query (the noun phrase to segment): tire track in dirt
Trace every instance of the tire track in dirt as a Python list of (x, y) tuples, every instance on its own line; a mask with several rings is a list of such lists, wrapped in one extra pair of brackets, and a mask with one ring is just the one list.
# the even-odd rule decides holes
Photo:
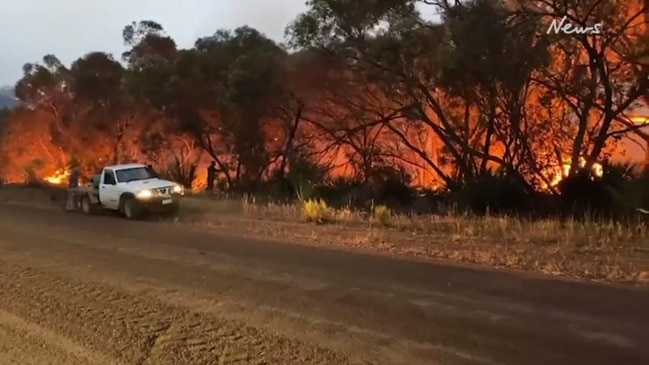
[[(48, 272), (57, 272), (59, 276), (82, 276), (84, 282), (100, 283), (135, 296), (145, 294), (171, 306), (185, 308), (254, 327), (287, 338), (294, 339), (349, 356), (354, 361), (366, 364), (428, 364), (431, 357), (437, 358), (438, 363), (469, 364), (486, 363), (466, 353), (446, 346), (412, 341), (376, 328), (370, 328), (327, 315), (327, 311), (340, 314), (356, 295), (347, 290), (327, 292), (321, 281), (274, 271), (268, 271), (262, 266), (239, 262), (230, 257), (207, 257), (185, 248), (162, 246), (141, 240), (109, 236), (99, 233), (90, 240), (55, 228), (49, 229), (47, 242), (39, 242), (41, 236), (21, 226), (19, 236), (9, 232), (19, 231), (16, 227), (2, 226), (10, 241), (0, 241), (5, 260), (25, 266), (38, 267)], [(392, 307), (381, 305), (375, 308), (366, 306), (366, 301), (375, 297), (353, 299), (353, 305), (381, 316), (392, 311)], [(418, 325), (434, 334), (436, 326), (427, 323)], [(211, 281), (206, 288), (205, 277), (219, 277), (218, 281)], [(31, 242), (27, 252), (18, 240)], [(281, 297), (291, 298), (289, 303), (282, 301)], [(295, 284), (307, 293), (296, 291)], [(359, 313), (363, 318), (368, 313)]]
[(0, 364), (41, 365), (45, 363), (50, 364), (81, 365), (109, 365), (115, 362), (68, 339), (44, 328), (5, 311), (0, 309)]
[[(398, 364), (429, 363), (429, 358), (444, 359), (449, 363), (488, 364), (493, 362), (479, 352), (488, 342), (493, 350), (509, 351), (512, 333), (491, 331), (492, 338), (487, 342), (474, 321), (485, 317), (485, 313), (466, 313), (467, 307), (463, 305), (461, 314), (456, 308), (441, 308), (436, 301), (425, 301), (429, 314), (419, 314), (421, 321), (408, 328), (413, 332), (418, 330), (433, 337), (431, 343), (405, 341), (389, 332), (377, 332), (377, 328), (356, 327), (353, 320), (341, 320), (313, 314), (315, 308), (338, 313), (351, 305), (365, 308), (355, 314), (363, 316), (372, 311), (395, 313), (400, 309), (392, 306), (403, 300), (392, 297), (387, 302), (361, 288), (356, 292), (318, 290), (312, 286), (307, 297), (284, 285), (257, 266), (254, 277), (245, 277), (251, 280), (261, 280), (264, 288), (234, 279), (229, 272), (234, 267), (222, 267), (229, 258), (209, 258), (187, 249), (165, 247), (133, 239), (118, 239), (100, 234), (91, 241), (53, 229), (47, 243), (34, 243), (38, 236), (21, 233), (22, 238), (34, 242), (30, 247), (31, 256), (18, 246), (5, 243), (5, 258), (11, 261), (39, 267), (65, 275), (77, 275), (72, 268), (77, 267), (87, 281), (113, 286), (137, 296), (143, 293), (176, 307), (186, 307), (191, 311), (203, 311), (191, 301), (197, 292), (190, 289), (205, 277), (219, 277), (216, 282), (212, 280), (210, 285), (217, 285), (216, 293), (227, 292), (225, 297), (210, 291), (209, 308), (213, 315), (236, 321), (328, 348), (340, 353), (363, 355), (354, 357), (378, 364), (391, 363)], [(291, 296), (292, 302), (277, 306), (272, 296), (252, 303), (236, 301), (232, 303), (233, 290), (239, 290), (246, 287), (272, 295)], [(450, 336), (461, 337), (471, 351), (459, 346), (448, 346)], [(146, 286), (133, 291), (138, 283), (128, 284), (134, 278), (138, 278), (147, 277)], [(466, 334), (464, 318), (470, 314), (473, 332)], [(111, 255), (107, 267), (94, 258), (105, 256)], [(159, 290), (163, 288), (177, 292), (177, 298), (172, 298)], [(540, 321), (528, 322), (524, 326), (537, 328)], [(131, 271), (136, 267), (147, 267), (142, 271)], [(149, 271), (155, 273), (156, 279), (147, 276)], [(248, 307), (232, 309), (233, 305)], [(487, 303), (481, 302), (479, 307), (484, 308)], [(255, 297), (254, 293), (246, 292), (248, 296)], [(396, 321), (392, 318), (390, 323), (394, 326)], [(81, 269), (92, 262), (88, 269)], [(508, 321), (511, 328), (512, 317)]]
[[(0, 222), (0, 260), (19, 268), (37, 268), (35, 281), (48, 274), (73, 285), (75, 290), (87, 297), (81, 304), (102, 296), (120, 306), (131, 305), (120, 297), (134, 297), (164, 312), (163, 321), (177, 315), (184, 318), (161, 323), (162, 328), (138, 331), (140, 354), (131, 359), (143, 365), (175, 363), (220, 363), (219, 356), (235, 363), (241, 323), (254, 328), (250, 340), (287, 346), (267, 354), (267, 363), (305, 364), (306, 355), (292, 361), (300, 344), (310, 343), (323, 361), (335, 365), (349, 363), (320, 350), (324, 348), (366, 364), (476, 364), (491, 359), (494, 364), (634, 364), (645, 364), (648, 354), (642, 347), (632, 351), (602, 341), (602, 334), (621, 334), (639, 345), (646, 337), (646, 295), (618, 290), (588, 288), (560, 283), (551, 285), (484, 272), (474, 275), (452, 268), (436, 268), (318, 251), (295, 249), (289, 245), (272, 246), (198, 233), (178, 227), (167, 228), (163, 225), (132, 225), (128, 222), (88, 219), (83, 221), (58, 217), (30, 219), (28, 215), (16, 220), (9, 211)], [(234, 330), (234, 338), (228, 343), (227, 333), (219, 333), (217, 342), (209, 336), (196, 337), (193, 332), (206, 327), (220, 331), (218, 326), (206, 325), (204, 318), (214, 319)], [(183, 351), (201, 354), (202, 362), (178, 361)], [(587, 327), (576, 328), (597, 335), (584, 338), (568, 325), (580, 321)], [(128, 316), (113, 328), (120, 334), (132, 316)], [(568, 315), (562, 319), (547, 315), (557, 309)], [(154, 311), (144, 315), (146, 320), (159, 317)], [(239, 363), (259, 363), (241, 358)], [(74, 329), (81, 326), (71, 320)], [(103, 341), (109, 345), (117, 340)], [(579, 321), (570, 315), (577, 313)]]
[(210, 316), (176, 308), (144, 296), (132, 296), (101, 285), (91, 285), (72, 279), (63, 278), (46, 271), (20, 266), (0, 260), (0, 307), (25, 319), (78, 342), (81, 346), (98, 351), (103, 351), (105, 355), (114, 357), (119, 363), (143, 365), (184, 364), (222, 364), (348, 364), (347, 360), (339, 355), (300, 343), (276, 337), (251, 328)]

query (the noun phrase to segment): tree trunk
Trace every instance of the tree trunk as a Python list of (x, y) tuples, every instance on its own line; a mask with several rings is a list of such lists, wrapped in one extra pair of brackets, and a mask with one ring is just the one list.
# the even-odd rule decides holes
[(644, 169), (647, 171), (649, 171), (649, 135), (644, 137), (645, 143), (645, 152), (644, 165)]

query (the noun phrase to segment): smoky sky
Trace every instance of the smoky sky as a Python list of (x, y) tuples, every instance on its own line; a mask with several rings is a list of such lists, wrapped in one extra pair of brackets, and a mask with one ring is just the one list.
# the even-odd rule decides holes
[(0, 11), (0, 85), (12, 85), (20, 78), (23, 63), (40, 61), (45, 54), (54, 54), (67, 64), (88, 52), (101, 51), (112, 53), (116, 58), (125, 50), (121, 37), (122, 28), (133, 21), (152, 20), (159, 22), (181, 47), (191, 47), (197, 38), (212, 34), (218, 29), (231, 29), (244, 25), (252, 26), (277, 41), (282, 41), (285, 27), (292, 19), (306, 8), (303, 0), (118, 0), (104, 1), (72, 0), (59, 1), (43, 0), (25, 0), (21, 2), (14, 2)]

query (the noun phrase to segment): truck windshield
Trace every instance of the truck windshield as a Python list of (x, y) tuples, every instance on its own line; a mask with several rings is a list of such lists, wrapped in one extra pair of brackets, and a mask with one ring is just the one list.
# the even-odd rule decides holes
[(158, 177), (157, 176), (154, 171), (151, 170), (147, 167), (137, 167), (133, 168), (117, 170), (116, 172), (117, 182), (126, 182), (139, 180), (143, 180), (150, 179)]

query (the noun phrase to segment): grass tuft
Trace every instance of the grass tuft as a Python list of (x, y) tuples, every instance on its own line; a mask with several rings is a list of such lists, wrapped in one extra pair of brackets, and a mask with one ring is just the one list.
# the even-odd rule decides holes
[(330, 221), (333, 215), (333, 211), (327, 204), (324, 200), (316, 200), (310, 199), (302, 202), (302, 212), (303, 216), (308, 222), (312, 222), (320, 224)]
[(387, 206), (383, 205), (379, 205), (374, 207), (373, 206), (372, 218), (376, 221), (383, 226), (387, 226), (391, 225), (393, 214), (391, 210)]

